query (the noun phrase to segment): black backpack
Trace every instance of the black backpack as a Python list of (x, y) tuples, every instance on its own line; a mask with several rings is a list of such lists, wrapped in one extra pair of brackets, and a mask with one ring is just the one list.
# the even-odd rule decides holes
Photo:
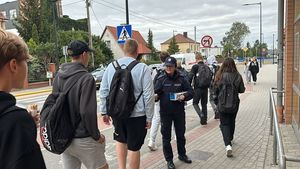
[(235, 75), (233, 79), (228, 79), (227, 81), (223, 80), (222, 84), (221, 82), (221, 88), (218, 97), (217, 108), (220, 113), (225, 113), (232, 114), (237, 112), (238, 110), (239, 103), (238, 92), (238, 88), (239, 87), (235, 86), (236, 79), (240, 77), (237, 75)]
[[(58, 90), (58, 92), (52, 92), (47, 98), (44, 104), (40, 114), (40, 135), (41, 141), (44, 147), (49, 151), (56, 154), (60, 154), (64, 152), (66, 148), (70, 145), (72, 140), (74, 137), (75, 131), (81, 119), (73, 120), (71, 117), (71, 113), (69, 108), (68, 99), (67, 95), (71, 88), (78, 82), (80, 77), (83, 77), (83, 73), (77, 73), (73, 78), (78, 80), (71, 81), (63, 85), (63, 90)], [(58, 82), (60, 77), (57, 77)]]
[(208, 88), (210, 86), (212, 79), (212, 73), (209, 67), (206, 65), (199, 64), (198, 67), (198, 71), (195, 76), (195, 80), (197, 85), (196, 86), (200, 88)]
[(112, 64), (114, 67), (116, 71), (111, 82), (111, 84), (109, 94), (106, 99), (107, 109), (107, 115), (108, 115), (115, 119), (124, 119), (129, 118), (137, 102), (140, 98), (143, 92), (143, 90), (140, 94), (136, 100), (134, 93), (134, 88), (132, 78), (131, 71), (135, 65), (139, 63), (138, 61), (134, 60), (134, 61), (130, 63), (127, 67), (123, 69), (116, 60)]
[(162, 69), (156, 68), (155, 71), (156, 69), (156, 74), (153, 80), (153, 81), (154, 86), (158, 78), (162, 76), (164, 74), (164, 70)]

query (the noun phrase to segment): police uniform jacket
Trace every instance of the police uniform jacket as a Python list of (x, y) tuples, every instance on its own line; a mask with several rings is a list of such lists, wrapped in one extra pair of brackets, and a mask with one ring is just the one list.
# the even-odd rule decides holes
[[(183, 102), (189, 100), (193, 98), (194, 93), (192, 88), (190, 84), (185, 78), (183, 75), (182, 75), (177, 71), (176, 70), (173, 76), (168, 75), (165, 71), (158, 77), (158, 78), (156, 82), (155, 83), (155, 94), (158, 94), (160, 101), (160, 112), (161, 116), (170, 114), (183, 113), (184, 113), (184, 109), (185, 103)], [(181, 93), (179, 92), (187, 92), (185, 93), (184, 93), (185, 99), (184, 101), (173, 101), (170, 100), (170, 93)]]

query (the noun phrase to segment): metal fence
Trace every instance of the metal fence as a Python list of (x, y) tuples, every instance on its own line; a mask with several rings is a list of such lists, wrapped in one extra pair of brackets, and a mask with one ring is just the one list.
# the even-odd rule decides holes
[[(269, 111), (271, 120), (270, 123), (270, 135), (272, 135), (274, 136), (273, 143), (273, 165), (277, 165), (277, 154), (278, 156), (279, 164), (279, 168), (282, 169), (286, 169), (286, 161), (300, 162), (300, 157), (290, 156), (286, 155), (284, 151), (284, 148), (282, 140), (281, 131), (281, 130), (279, 126), (276, 108), (275, 104), (274, 93), (284, 93), (284, 91), (277, 91), (277, 89), (273, 88), (271, 88), (270, 91), (270, 101), (269, 106), (270, 104)], [(274, 128), (274, 132), (273, 130)]]

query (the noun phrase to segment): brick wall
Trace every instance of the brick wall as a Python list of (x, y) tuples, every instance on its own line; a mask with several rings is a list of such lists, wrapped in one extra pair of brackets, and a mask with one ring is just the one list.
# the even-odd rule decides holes
[(293, 0), (286, 0), (286, 8), (285, 33), (285, 40), (284, 45), (285, 43), (284, 63), (284, 75), (285, 101), (285, 120), (286, 124), (290, 124), (292, 120), (292, 103), (293, 89), (292, 87), (293, 81), (292, 77), (294, 68), (293, 67), (294, 45), (294, 25), (295, 1)]

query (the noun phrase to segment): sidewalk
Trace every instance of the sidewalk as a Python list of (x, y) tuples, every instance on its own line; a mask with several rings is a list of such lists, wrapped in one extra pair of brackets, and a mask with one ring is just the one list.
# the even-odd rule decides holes
[[(225, 154), (225, 148), (219, 126), (219, 121), (212, 119), (209, 121), (207, 126), (198, 126), (186, 133), (187, 142), (186, 146), (187, 150), (187, 155), (191, 157), (194, 162), (191, 164), (185, 164), (178, 160), (175, 142), (173, 141), (174, 162), (177, 168), (182, 169), (189, 169), (193, 168), (197, 169), (201, 168), (206, 169), (224, 168), (233, 169), (272, 168), (269, 158), (272, 157), (272, 151), (268, 151), (268, 144), (272, 146), (272, 141), (270, 144), (269, 129), (269, 117), (268, 110), (269, 88), (276, 86), (276, 65), (263, 65), (263, 66), (258, 75), (258, 81), (257, 85), (250, 85), (246, 84), (247, 89), (245, 93), (240, 95), (241, 102), (236, 121), (235, 137), (233, 143), (233, 158), (227, 158)], [(141, 168), (151, 168), (155, 169), (160, 168), (167, 168), (166, 163), (164, 159), (161, 145), (156, 152), (150, 152), (143, 155)]]

